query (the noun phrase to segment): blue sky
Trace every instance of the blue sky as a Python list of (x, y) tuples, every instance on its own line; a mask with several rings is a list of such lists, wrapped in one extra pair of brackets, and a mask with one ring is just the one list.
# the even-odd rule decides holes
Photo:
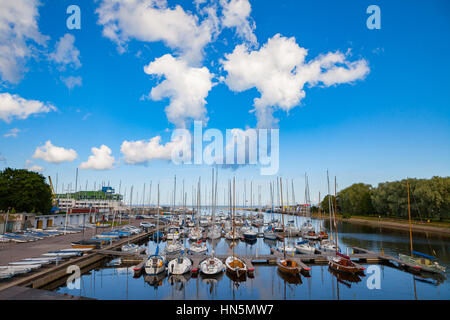
[[(275, 110), (280, 132), (280, 176), (294, 180), (296, 199), (303, 200), (304, 188), (304, 172), (308, 173), (312, 199), (316, 201), (318, 192), (326, 193), (326, 170), (337, 177), (339, 189), (357, 182), (376, 184), (380, 182), (411, 177), (428, 178), (435, 175), (446, 176), (450, 175), (450, 108), (449, 53), (450, 47), (450, 4), (446, 1), (320, 1), (285, 1), (274, 3), (267, 1), (250, 1), (251, 12), (246, 21), (255, 27), (251, 31), (259, 43), (248, 50), (257, 51), (278, 33), (287, 38), (294, 37), (297, 45), (308, 50), (306, 62), (329, 52), (347, 53), (346, 58), (349, 62), (365, 60), (370, 70), (368, 74), (353, 81), (327, 86), (322, 85), (304, 86), (305, 97), (288, 111)], [(165, 79), (144, 73), (144, 66), (167, 54), (184, 60), (181, 53), (163, 41), (144, 41), (130, 35), (124, 52), (119, 52), (117, 43), (102, 34), (105, 26), (99, 23), (99, 15), (95, 12), (105, 1), (73, 1), (41, 1), (36, 19), (39, 33), (48, 36), (47, 47), (36, 45), (36, 52), (19, 66), (22, 76), (18, 82), (10, 82), (3, 73), (0, 92), (48, 103), (56, 107), (57, 111), (43, 112), (30, 115), (25, 119), (14, 118), (9, 122), (0, 119), (0, 152), (4, 160), (0, 162), (0, 168), (9, 167), (22, 168), (34, 165), (44, 168), (42, 173), (55, 179), (58, 172), (58, 187), (75, 182), (75, 170), (92, 155), (91, 148), (107, 145), (116, 162), (113, 169), (99, 170), (79, 170), (79, 184), (84, 189), (87, 181), (90, 190), (96, 184), (109, 181), (117, 188), (120, 181), (129, 190), (131, 186), (142, 195), (142, 184), (161, 181), (163, 203), (172, 187), (174, 173), (180, 181), (185, 178), (187, 191), (199, 176), (210, 185), (210, 166), (177, 166), (166, 160), (153, 160), (138, 164), (127, 164), (120, 147), (124, 141), (146, 140), (161, 135), (163, 145), (170, 141), (170, 135), (176, 125), (168, 119), (165, 109), (171, 100), (167, 98), (157, 101), (142, 98)], [(214, 76), (214, 85), (205, 98), (208, 121), (207, 127), (224, 131), (228, 128), (254, 128), (258, 125), (253, 109), (254, 99), (260, 96), (256, 88), (236, 92), (217, 78), (228, 75), (219, 62), (239, 46), (250, 42), (231, 28), (223, 27), (216, 39), (203, 47), (203, 61), (187, 64), (196, 68), (206, 67)], [(58, 41), (67, 33), (74, 37), (74, 45), (79, 52), (80, 67), (59, 64), (47, 57), (54, 52)], [(235, 171), (228, 169), (219, 172), (222, 191), (226, 184), (226, 179), (235, 175), (242, 185), (244, 179), (263, 185), (263, 198), (267, 199), (268, 181), (276, 177), (261, 176), (258, 167), (241, 167)], [(48, 139), (55, 146), (76, 150), (77, 159), (56, 164), (33, 156), (37, 147), (43, 146)], [(66, 26), (66, 7), (75, 3), (81, 8), (81, 30), (68, 30)], [(381, 30), (368, 30), (366, 8), (373, 3), (381, 8)], [(192, 1), (169, 1), (166, 8), (173, 10), (178, 3), (187, 14), (201, 16)], [(82, 84), (69, 89), (60, 78), (70, 76), (82, 77)], [(215, 5), (220, 8), (220, 1), (207, 1), (203, 6)], [(6, 136), (13, 129), (19, 129), (17, 136)], [(34, 41), (27, 40), (27, 45), (32, 46)], [(224, 198), (221, 190), (219, 201)]]

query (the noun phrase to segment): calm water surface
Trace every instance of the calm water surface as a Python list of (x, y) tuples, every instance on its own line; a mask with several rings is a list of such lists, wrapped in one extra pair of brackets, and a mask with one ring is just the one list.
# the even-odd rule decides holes
[[(450, 299), (450, 283), (449, 279), (450, 257), (450, 239), (417, 233), (413, 233), (414, 250), (429, 254), (434, 250), (440, 259), (439, 263), (447, 268), (446, 279), (421, 278), (388, 266), (379, 265), (381, 277), (381, 289), (369, 289), (367, 284), (370, 274), (348, 278), (332, 272), (327, 265), (312, 266), (309, 277), (289, 278), (279, 273), (276, 266), (268, 266), (256, 265), (255, 277), (239, 283), (233, 282), (225, 273), (216, 279), (204, 279), (201, 274), (196, 279), (189, 276), (164, 277), (155, 283), (149, 281), (145, 274), (133, 279), (133, 266), (112, 266), (110, 262), (81, 276), (80, 289), (70, 289), (65, 286), (57, 288), (56, 292), (101, 299), (253, 299), (334, 299), (350, 300), (367, 299)], [(355, 246), (396, 256), (400, 253), (409, 254), (410, 243), (408, 231), (389, 230), (377, 227), (354, 225), (344, 222), (338, 222), (338, 242), (343, 253)], [(277, 243), (260, 238), (253, 245), (240, 240), (235, 248), (238, 255), (269, 254), (271, 247), (276, 247)], [(209, 249), (214, 245), (216, 254), (228, 254), (231, 242), (221, 238), (213, 243), (208, 239)], [(157, 243), (150, 241), (144, 245), (149, 253), (153, 253)], [(287, 219), (296, 221), (297, 226), (301, 226), (307, 219), (303, 217), (291, 217)], [(322, 222), (328, 231), (328, 221), (313, 220), (316, 231)], [(272, 214), (266, 214), (265, 218), (267, 222), (272, 219)], [(164, 249), (165, 243), (159, 243), (160, 249)]]

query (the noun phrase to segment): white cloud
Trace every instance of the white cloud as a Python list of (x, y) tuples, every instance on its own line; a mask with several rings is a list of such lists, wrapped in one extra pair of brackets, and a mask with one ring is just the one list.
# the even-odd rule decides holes
[(81, 67), (81, 63), (79, 59), (80, 53), (78, 49), (74, 46), (75, 38), (72, 34), (66, 33), (63, 37), (62, 36), (56, 44), (56, 50), (48, 55), (50, 59), (58, 64), (64, 69), (67, 65), (72, 67), (76, 69)]
[(144, 72), (152, 76), (152, 74), (166, 77), (163, 81), (151, 90), (149, 97), (154, 100), (160, 100), (166, 97), (170, 99), (170, 103), (165, 110), (168, 120), (173, 123), (178, 127), (186, 127), (186, 122), (189, 118), (196, 120), (206, 120), (206, 110), (205, 106), (206, 102), (206, 98), (213, 85), (211, 80), (213, 76), (206, 67), (199, 68), (191, 67), (183, 60), (175, 58), (168, 53), (144, 67)]
[(44, 168), (40, 166), (36, 165), (34, 165), (32, 166), (27, 168), (28, 170), (38, 172), (43, 172), (44, 170)]
[(105, 145), (101, 145), (100, 148), (92, 147), (91, 151), (93, 155), (89, 156), (88, 161), (86, 162), (82, 162), (79, 168), (82, 169), (105, 170), (108, 169), (113, 169), (114, 167), (115, 160), (113, 156), (110, 156), (112, 152), (110, 148)]
[(223, 27), (234, 28), (236, 33), (243, 39), (246, 40), (252, 44), (256, 44), (257, 40), (255, 35), (253, 32), (255, 28), (255, 25), (250, 16), (251, 10), (251, 6), (248, 0), (219, 0), (222, 7), (222, 13), (223, 15), (221, 19)]
[(37, 158), (42, 159), (48, 162), (58, 164), (64, 162), (71, 162), (77, 158), (77, 152), (72, 149), (66, 149), (62, 147), (53, 146), (50, 140), (45, 143), (45, 146), (37, 147), (33, 156), (33, 158)]
[(12, 95), (8, 93), (0, 93), (0, 119), (1, 119), (8, 123), (12, 121), (14, 117), (15, 118), (20, 119), (25, 119), (32, 114), (42, 113), (46, 113), (58, 110), (53, 105), (35, 100), (27, 100), (19, 96), (14, 94)]
[(203, 57), (203, 49), (212, 39), (213, 34), (215, 30), (213, 21), (209, 16), (201, 22), (196, 15), (191, 14), (178, 5), (173, 8), (169, 8), (165, 0), (103, 0), (96, 12), (99, 16), (98, 23), (103, 26), (103, 35), (118, 44), (121, 51), (125, 50), (124, 47), (129, 40), (134, 39), (141, 41), (150, 42), (163, 41), (167, 47), (177, 50), (185, 60), (195, 64), (200, 63)]
[(76, 86), (81, 86), (82, 84), (82, 78), (79, 76), (70, 76), (68, 77), (61, 77), (61, 79), (64, 83), (70, 90), (74, 88)]
[(13, 0), (15, 1), (2, 0), (0, 3), (0, 71), (1, 79), (12, 83), (16, 83), (20, 80), (26, 60), (34, 54), (35, 48), (30, 42), (33, 41), (37, 44), (45, 46), (48, 37), (43, 35), (39, 32), (37, 20), (39, 16), (38, 7), (40, 1), (34, 0)]
[(5, 137), (10, 137), (17, 138), (18, 134), (21, 130), (17, 128), (12, 128), (14, 129), (10, 129), (9, 132), (3, 135)]
[(121, 146), (121, 151), (124, 156), (125, 162), (131, 164), (144, 164), (154, 160), (170, 160), (172, 157), (172, 152), (176, 152), (178, 150), (185, 150), (190, 147), (185, 135), (180, 135), (165, 144), (161, 144), (161, 136), (157, 136), (152, 138), (147, 141), (146, 140), (130, 141), (124, 141)]
[(300, 47), (293, 37), (289, 38), (283, 37), (277, 34), (258, 50), (251, 51), (246, 45), (238, 45), (231, 54), (225, 55), (225, 59), (221, 61), (224, 69), (228, 73), (225, 82), (232, 91), (241, 92), (253, 88), (258, 90), (261, 96), (254, 99), (254, 105), (259, 127), (272, 127), (277, 120), (273, 117), (273, 108), (277, 107), (287, 111), (298, 105), (305, 96), (304, 86), (307, 82), (311, 86), (319, 85), (328, 86), (343, 83), (348, 83), (364, 78), (370, 71), (367, 62), (363, 59), (352, 62), (347, 61), (347, 56), (339, 52), (329, 52), (306, 63), (307, 49)]

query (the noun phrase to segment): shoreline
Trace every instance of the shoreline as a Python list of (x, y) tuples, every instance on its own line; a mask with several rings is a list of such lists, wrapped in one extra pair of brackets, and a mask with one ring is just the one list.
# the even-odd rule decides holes
[[(335, 220), (340, 221), (348, 222), (353, 224), (366, 225), (374, 227), (380, 227), (388, 229), (403, 230), (409, 231), (409, 223), (407, 222), (386, 221), (380, 220), (375, 220), (364, 218), (359, 218), (354, 217), (346, 218), (342, 218), (342, 216), (337, 216)], [(450, 238), (450, 228), (446, 227), (441, 227), (419, 224), (413, 222), (412, 225), (413, 232), (430, 233)], [(312, 217), (319, 219), (318, 214), (313, 214)]]

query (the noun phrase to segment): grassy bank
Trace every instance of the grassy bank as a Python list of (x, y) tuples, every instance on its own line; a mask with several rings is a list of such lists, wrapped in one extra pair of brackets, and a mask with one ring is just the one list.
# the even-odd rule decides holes
[[(337, 219), (351, 223), (359, 224), (363, 224), (393, 229), (400, 229), (409, 230), (409, 221), (407, 220), (395, 218), (381, 218), (373, 216), (353, 216), (344, 218), (342, 215), (337, 214)], [(412, 221), (413, 231), (429, 232), (447, 236), (450, 236), (450, 222), (429, 221)], [(317, 214), (312, 214), (313, 217), (317, 218), (320, 216)], [(322, 214), (322, 218), (328, 218), (328, 215)]]

